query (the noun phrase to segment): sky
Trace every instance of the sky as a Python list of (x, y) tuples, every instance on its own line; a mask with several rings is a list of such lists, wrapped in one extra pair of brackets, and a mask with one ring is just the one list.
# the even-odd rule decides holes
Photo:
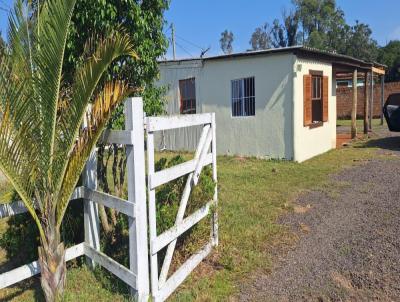
[[(170, 24), (174, 23), (176, 34), (176, 48), (177, 58), (198, 57), (202, 50), (211, 47), (207, 55), (221, 54), (219, 43), (220, 34), (226, 29), (233, 31), (235, 38), (233, 45), (235, 52), (245, 51), (250, 47), (249, 40), (255, 28), (260, 26), (267, 22), (271, 23), (276, 18), (280, 18), (283, 8), (291, 8), (291, 0), (171, 0), (171, 5), (165, 16), (168, 23), (164, 33), (170, 38), (172, 32), (168, 28)], [(344, 10), (347, 23), (354, 24), (356, 20), (369, 24), (373, 32), (373, 38), (378, 41), (379, 45), (385, 45), (389, 40), (400, 39), (400, 0), (337, 0), (337, 5)], [(4, 34), (7, 24), (7, 10), (13, 5), (13, 0), (0, 0), (0, 31)], [(172, 57), (171, 46), (167, 54), (167, 59)]]

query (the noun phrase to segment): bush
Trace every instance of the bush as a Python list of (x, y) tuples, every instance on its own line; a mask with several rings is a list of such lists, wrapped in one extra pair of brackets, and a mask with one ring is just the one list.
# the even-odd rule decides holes
[[(9, 217), (7, 231), (0, 236), (0, 245), (6, 250), (8, 258), (13, 260), (16, 265), (26, 264), (37, 259), (37, 248), (39, 244), (39, 234), (34, 222), (28, 214), (21, 214)], [(157, 209), (157, 229), (158, 235), (174, 226), (179, 206), (187, 177), (183, 176), (160, 187), (156, 191)], [(124, 215), (117, 215), (117, 222), (110, 236), (102, 236), (101, 246), (104, 252), (122, 264), (128, 266), (129, 262), (128, 255), (128, 218)], [(70, 203), (62, 225), (62, 241), (68, 246), (79, 243), (84, 241), (83, 210), (83, 201), (77, 200)], [(211, 167), (205, 167), (201, 174), (198, 185), (192, 188), (185, 213), (189, 215), (203, 206), (213, 198), (215, 184), (212, 178), (212, 171)], [(184, 257), (198, 248), (197, 241), (203, 242), (209, 239), (210, 231), (209, 219), (206, 219), (179, 237), (177, 245), (177, 253), (180, 258)], [(155, 165), (156, 172), (185, 162), (182, 156), (178, 155), (168, 160), (162, 157)], [(160, 253), (159, 261), (163, 261), (163, 253)], [(16, 195), (13, 200), (19, 200)]]

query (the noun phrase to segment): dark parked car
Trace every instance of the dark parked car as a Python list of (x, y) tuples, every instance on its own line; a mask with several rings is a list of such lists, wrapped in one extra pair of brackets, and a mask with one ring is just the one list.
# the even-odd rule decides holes
[(400, 132), (400, 93), (394, 93), (396, 94), (391, 94), (388, 98), (384, 106), (383, 111), (389, 130), (395, 132)]

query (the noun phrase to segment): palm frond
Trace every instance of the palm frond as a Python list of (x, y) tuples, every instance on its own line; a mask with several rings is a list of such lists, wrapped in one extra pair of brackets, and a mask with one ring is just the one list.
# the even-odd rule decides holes
[(86, 115), (87, 126), (79, 132), (79, 137), (76, 141), (68, 162), (68, 166), (62, 179), (62, 184), (61, 189), (57, 203), (57, 226), (60, 226), (71, 195), (79, 179), (82, 170), (87, 160), (95, 146), (107, 123), (111, 117), (113, 110), (126, 98), (129, 93), (127, 85), (120, 81), (112, 81), (105, 84), (103, 90), (99, 93), (90, 109)]
[[(60, 159), (71, 153), (75, 145), (75, 140), (78, 135), (88, 105), (92, 100), (93, 94), (98, 86), (100, 80), (113, 62), (122, 56), (129, 56), (137, 58), (137, 56), (133, 49), (129, 36), (120, 29), (108, 37), (96, 43), (97, 47), (93, 53), (77, 71), (71, 88), (72, 94), (70, 101), (59, 116), (59, 120), (57, 121), (59, 133), (57, 137), (56, 146), (56, 153)], [(53, 174), (56, 179), (60, 180), (56, 187), (58, 190), (61, 186), (61, 180), (67, 167), (65, 163), (53, 165)]]
[(34, 62), (37, 69), (37, 75), (35, 78), (40, 96), (37, 100), (37, 104), (41, 112), (42, 122), (42, 131), (41, 135), (42, 151), (42, 156), (45, 163), (49, 163), (49, 170), (52, 162), (56, 130), (57, 112), (60, 88), (62, 76), (62, 68), (64, 57), (65, 47), (73, 10), (76, 0), (66, 0), (62, 1), (56, 0), (48, 0), (42, 5), (37, 28), (34, 32), (37, 42), (37, 53), (34, 57)]
[[(23, 106), (18, 108), (11, 109), (11, 105), (6, 105), (3, 113), (0, 119), (0, 168), (18, 193), (30, 213), (38, 226), (41, 236), (44, 235), (41, 227), (39, 218), (35, 211), (35, 203), (33, 197), (35, 188), (33, 180), (36, 168), (35, 163), (35, 147), (34, 142), (29, 139), (25, 134), (30, 127), (36, 127), (35, 121), (20, 117), (24, 115), (24, 110)], [(15, 120), (22, 120), (22, 123), (16, 123)]]

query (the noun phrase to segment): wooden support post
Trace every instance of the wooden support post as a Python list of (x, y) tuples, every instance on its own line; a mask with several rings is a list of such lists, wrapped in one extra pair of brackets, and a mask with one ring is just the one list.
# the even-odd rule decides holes
[(136, 289), (132, 289), (132, 293), (136, 296), (137, 301), (147, 301), (149, 296), (148, 250), (147, 217), (146, 192), (145, 169), (144, 124), (143, 102), (141, 98), (129, 98), (125, 103), (125, 129), (132, 131), (133, 145), (127, 145), (126, 147), (128, 182), (128, 201), (134, 203), (136, 213), (131, 213), (135, 218), (129, 217), (129, 253), (130, 269), (136, 276)]
[[(98, 251), (100, 250), (100, 230), (98, 208), (98, 204), (88, 199), (84, 199), (84, 223), (85, 243), (94, 249)], [(85, 166), (83, 173), (83, 186), (93, 190), (97, 190), (97, 155), (96, 151), (93, 151), (88, 160)], [(91, 268), (95, 268), (95, 262), (87, 256), (87, 263)]]
[(364, 134), (368, 134), (369, 128), (369, 98), (368, 81), (369, 73), (367, 72), (365, 72), (364, 93)]
[(352, 139), (356, 138), (357, 134), (357, 127), (356, 123), (357, 113), (357, 96), (358, 92), (357, 85), (358, 77), (357, 73), (357, 69), (355, 69), (353, 73), (353, 95), (352, 106), (351, 119), (352, 117), (351, 124), (351, 137)]
[(374, 107), (374, 73), (372, 70), (371, 73), (370, 80), (371, 78), (370, 85), (370, 108), (369, 125), (369, 129), (372, 129), (372, 122), (374, 110), (373, 105)]
[(383, 110), (385, 99), (385, 75), (381, 75), (381, 107), (380, 116), (381, 114), (380, 120), (381, 118), (380, 124), (383, 125)]

